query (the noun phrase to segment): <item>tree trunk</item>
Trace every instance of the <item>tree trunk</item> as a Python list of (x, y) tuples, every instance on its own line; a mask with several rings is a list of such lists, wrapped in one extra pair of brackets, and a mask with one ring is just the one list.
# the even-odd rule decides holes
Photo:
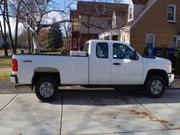
[(40, 53), (40, 47), (39, 42), (38, 33), (37, 32), (33, 33), (32, 37), (33, 35), (32, 39), (33, 37), (33, 40), (34, 53)]
[(16, 12), (16, 19), (15, 32), (15, 45), (14, 43), (15, 48), (17, 48), (18, 42), (18, 30), (19, 20), (19, 16), (21, 4), (21, 1), (18, 1), (17, 5), (18, 3), (17, 7), (18, 5)]
[(33, 52), (31, 49), (31, 37), (29, 27), (27, 31), (28, 31), (28, 45), (29, 53)]
[(18, 27), (19, 21), (17, 17), (16, 16), (16, 20), (15, 31), (15, 45), (14, 43), (15, 48), (17, 48), (18, 42)]
[(7, 57), (8, 55), (8, 50), (7, 45), (8, 47), (7, 43), (4, 43), (3, 47), (4, 49), (4, 56)]
[(4, 56), (8, 56), (8, 49), (7, 36), (6, 27), (5, 14), (6, 10), (4, 5), (3, 14), (3, 22), (4, 32), (3, 34), (3, 30), (1, 22), (0, 21), (1, 34), (3, 38), (4, 42), (3, 46), (4, 50)]
[(4, 4), (4, 9), (5, 13), (4, 11), (6, 18), (6, 22), (8, 27), (9, 33), (10, 42), (13, 50), (13, 53), (16, 54), (16, 49), (14, 45), (12, 34), (10, 22), (9, 18), (9, 14), (7, 1), (5, 1)]

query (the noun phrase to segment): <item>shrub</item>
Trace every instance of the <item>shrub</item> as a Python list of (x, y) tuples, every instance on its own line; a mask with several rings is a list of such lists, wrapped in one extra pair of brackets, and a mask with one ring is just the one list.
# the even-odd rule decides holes
[(145, 47), (144, 50), (144, 56), (149, 56), (148, 47)]
[(167, 60), (168, 56), (168, 50), (166, 48), (162, 48), (162, 50), (160, 54), (160, 55), (162, 58), (166, 58)]
[(46, 49), (52, 51), (60, 48), (61, 46), (62, 48), (63, 42), (63, 36), (62, 32), (60, 28), (60, 25), (58, 24), (53, 24), (49, 30), (47, 39), (47, 43), (45, 47)]

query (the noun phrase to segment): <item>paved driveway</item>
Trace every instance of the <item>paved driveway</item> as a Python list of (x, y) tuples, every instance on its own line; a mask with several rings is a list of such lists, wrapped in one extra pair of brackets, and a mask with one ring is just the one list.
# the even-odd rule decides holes
[(58, 135), (62, 134), (67, 135), (81, 134), (86, 135), (105, 135), (103, 134), (111, 135), (128, 134), (133, 135), (146, 134), (150, 135), (155, 134), (165, 134), (176, 135), (180, 134), (180, 90), (168, 90), (163, 98), (155, 99), (146, 98), (144, 95), (129, 90), (125, 92), (123, 90), (115, 91), (108, 89), (94, 89), (90, 90), (88, 89), (80, 90), (80, 88), (76, 88), (72, 89), (71, 87), (60, 93), (55, 101), (50, 103), (43, 103), (39, 101), (33, 93), (23, 94), (0, 94), (0, 134), (5, 135)]

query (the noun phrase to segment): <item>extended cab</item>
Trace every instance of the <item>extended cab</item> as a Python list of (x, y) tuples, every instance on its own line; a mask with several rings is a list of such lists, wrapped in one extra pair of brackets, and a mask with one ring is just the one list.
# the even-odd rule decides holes
[(46, 55), (37, 55), (33, 54), (31, 55), (23, 54), (17, 55), (13, 55), (12, 60), (12, 74), (10, 78), (12, 83), (21, 84), (29, 84), (35, 87), (35, 92), (38, 98), (43, 101), (51, 101), (56, 95), (59, 86), (64, 85), (70, 85), (74, 84), (83, 85), (137, 85), (144, 86), (144, 88), (151, 97), (160, 97), (164, 92), (165, 88), (169, 87), (173, 83), (174, 79), (174, 75), (172, 73), (172, 65), (170, 61), (166, 59), (156, 57), (152, 58), (145, 58), (135, 51), (132, 47), (127, 44), (116, 41), (91, 40), (86, 43), (83, 51), (72, 51), (70, 56)]

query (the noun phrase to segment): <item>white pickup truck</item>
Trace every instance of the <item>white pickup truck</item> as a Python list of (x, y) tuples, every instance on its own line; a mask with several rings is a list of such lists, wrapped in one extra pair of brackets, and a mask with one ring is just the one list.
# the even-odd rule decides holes
[(109, 85), (113, 86), (118, 85), (132, 85), (145, 86), (143, 87), (151, 97), (160, 97), (164, 92), (164, 90), (172, 84), (174, 80), (174, 74), (172, 74), (172, 65), (169, 60), (156, 57), (152, 58), (145, 58), (136, 52), (132, 47), (127, 44), (116, 41), (91, 40), (86, 43), (83, 52), (71, 52), (71, 56), (45, 55), (34, 55), (36, 54), (29, 55), (25, 54), (13, 55), (12, 60), (12, 74), (10, 77), (11, 82), (18, 84), (28, 84), (35, 88), (35, 92), (38, 98), (42, 101), (51, 101), (56, 95), (59, 86), (64, 85), (70, 85), (74, 84), (81, 85)]

